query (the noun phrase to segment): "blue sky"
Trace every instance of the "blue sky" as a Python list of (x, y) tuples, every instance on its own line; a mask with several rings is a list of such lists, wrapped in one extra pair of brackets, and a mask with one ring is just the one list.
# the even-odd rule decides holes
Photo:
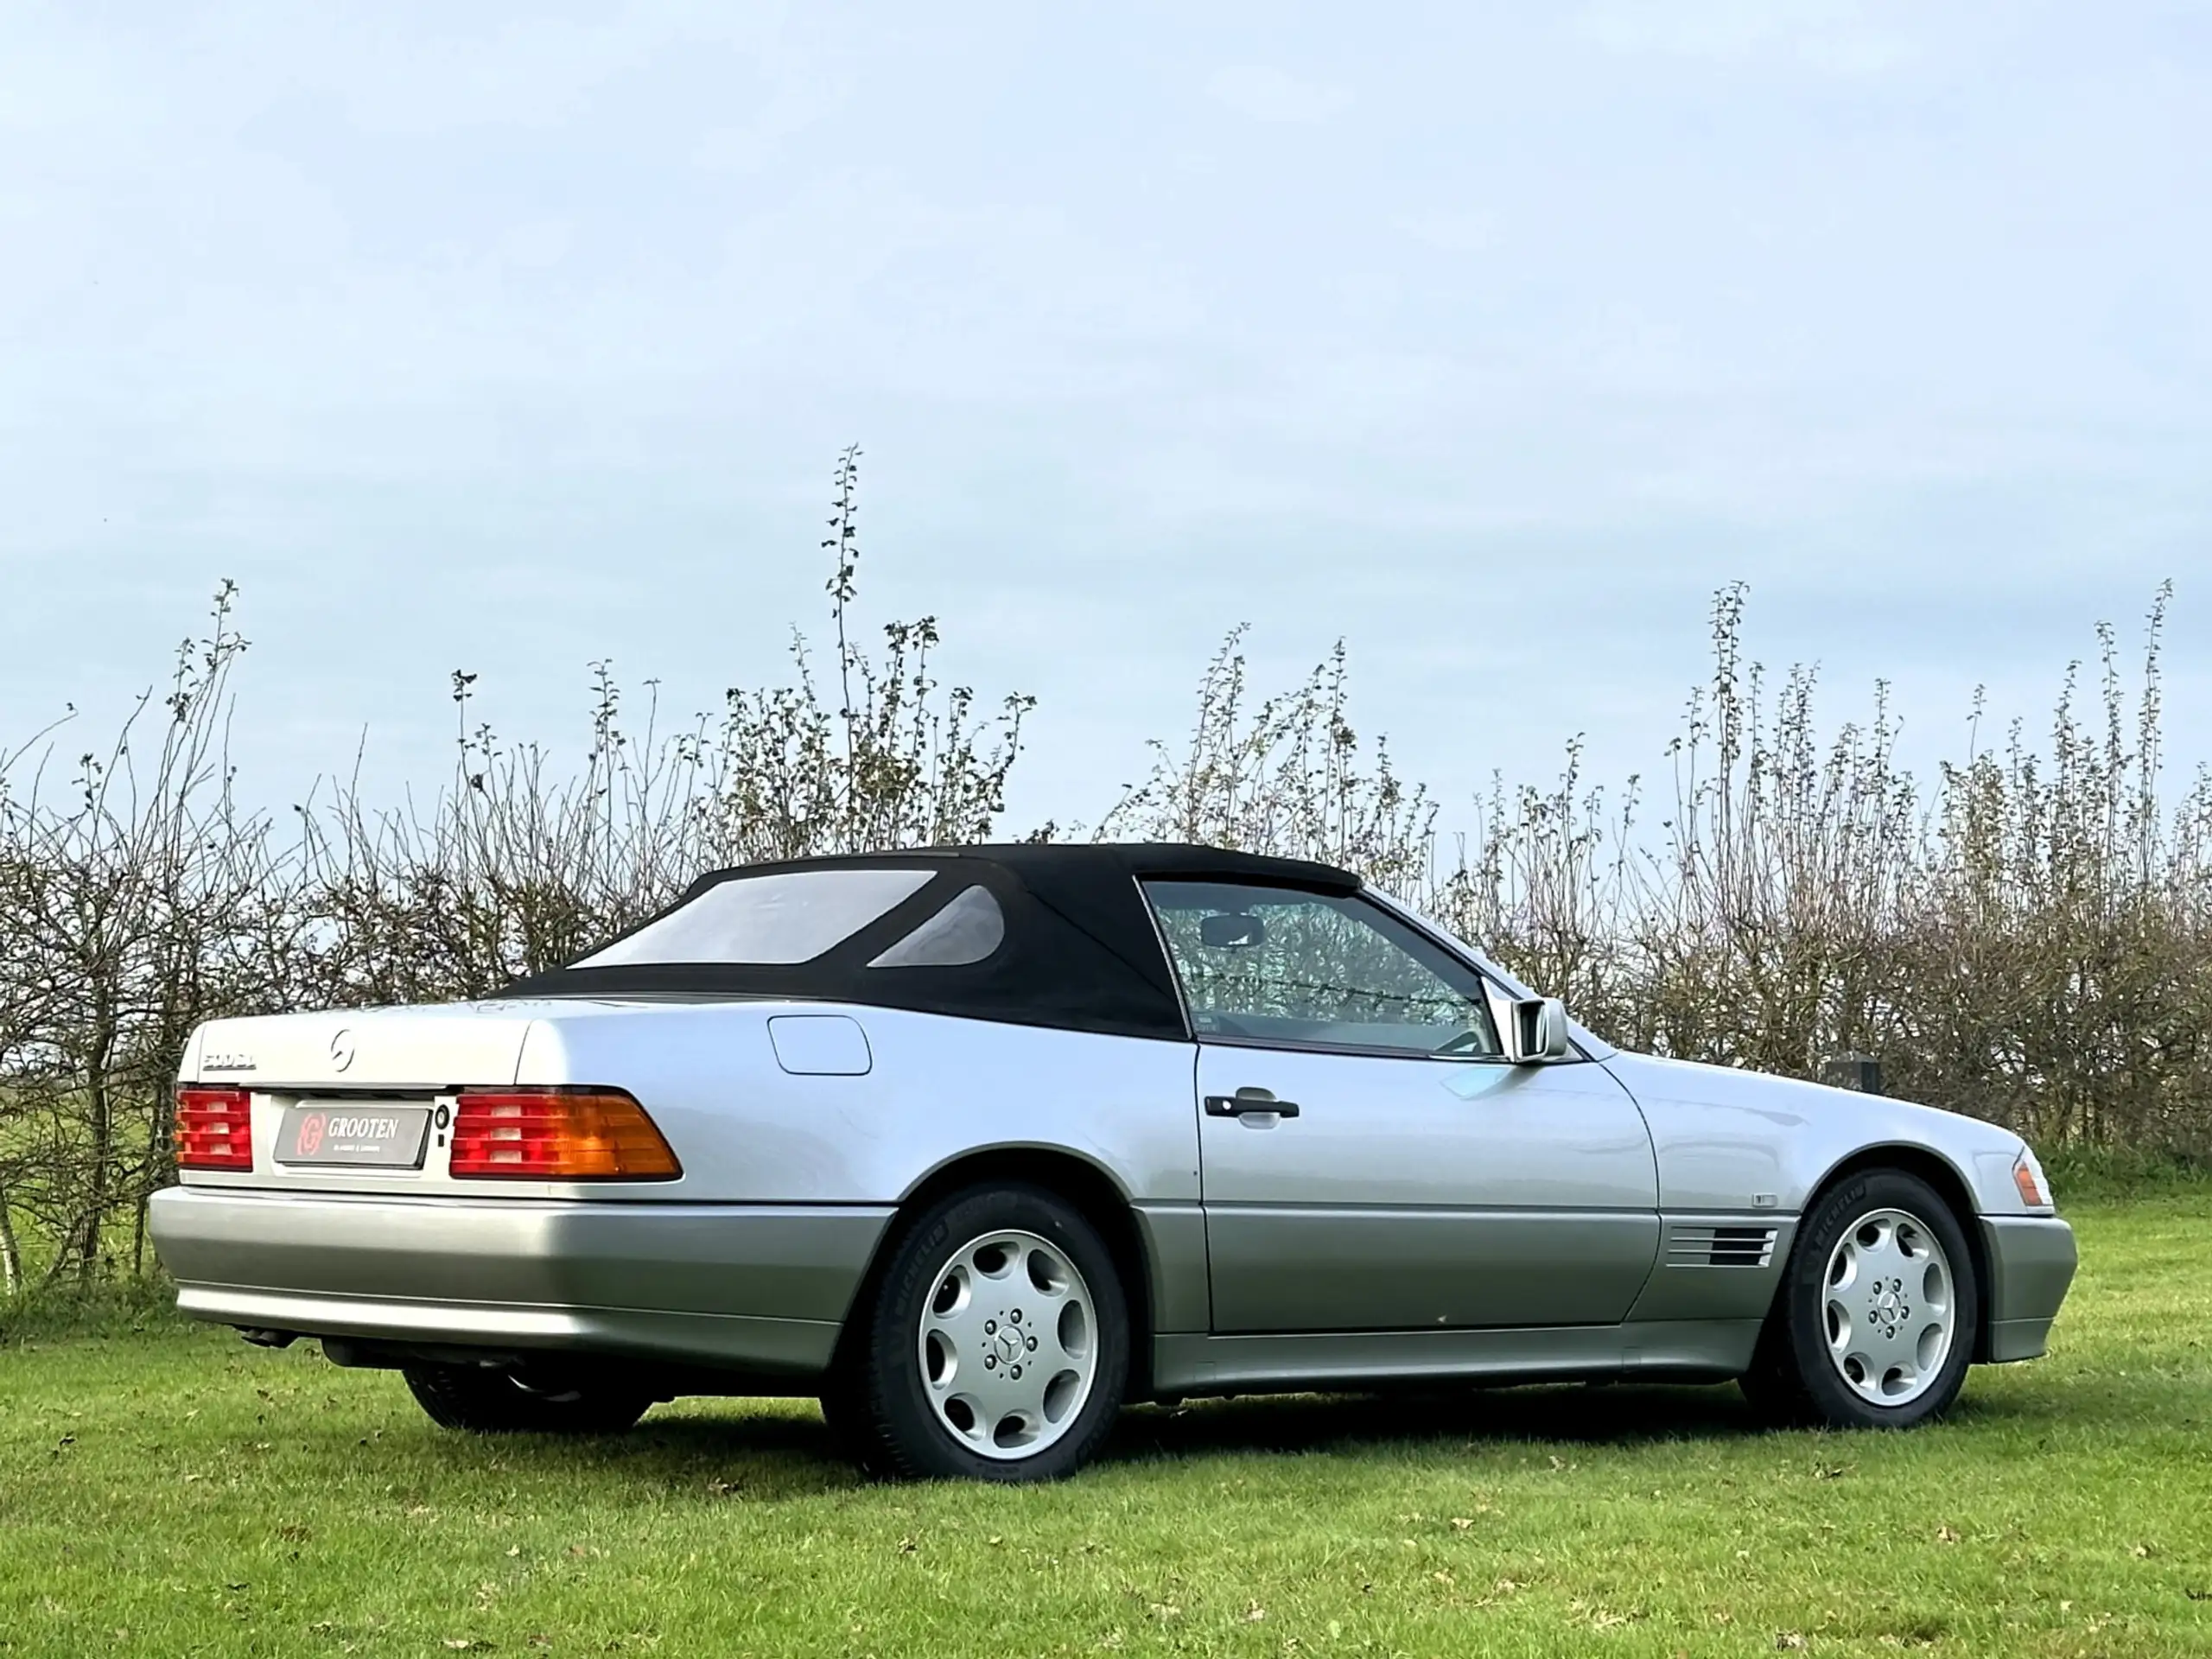
[(1890, 677), (1917, 759), (1958, 753), (1972, 686), (2037, 726), (2098, 617), (2133, 629), (2162, 576), (2178, 580), (2168, 702), (2177, 757), (2212, 755), (2212, 6), (1684, 0), (1669, 5), (1040, 5), (43, 6), (18, 1), (0, 35), (0, 747), (74, 703), (103, 732), (226, 575), (241, 582), (250, 638), (235, 743), (250, 794), (280, 802), (349, 760), (365, 727), (373, 787), (442, 776), (459, 666), (502, 730), (571, 743), (596, 658), (684, 710), (781, 674), (789, 628), (820, 620), (819, 525), (836, 451), (861, 441), (868, 610), (943, 617), (952, 677), (1041, 697), (1014, 817), (1092, 817), (1144, 766), (1143, 739), (1180, 730), (1205, 656), (1240, 621), (1264, 677), (1287, 678), (1345, 638), (1361, 717), (1455, 806), (1493, 770), (1541, 778), (1580, 731), (1600, 774), (1653, 770), (1700, 663), (1710, 591), (1748, 580), (1756, 656), (1821, 663), (1838, 715)]

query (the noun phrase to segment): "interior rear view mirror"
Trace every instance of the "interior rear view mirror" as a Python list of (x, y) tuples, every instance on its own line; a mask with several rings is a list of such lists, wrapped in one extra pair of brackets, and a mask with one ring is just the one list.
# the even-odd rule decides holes
[(1209, 949), (1225, 950), (1253, 948), (1264, 942), (1266, 936), (1265, 924), (1258, 915), (1248, 912), (1207, 914), (1200, 919), (1200, 937), (1202, 944)]
[(1566, 1058), (1572, 1052), (1566, 1011), (1560, 998), (1541, 997), (1516, 1001), (1510, 1005), (1510, 1015), (1503, 1033), (1505, 1058), (1513, 1064), (1532, 1064)]

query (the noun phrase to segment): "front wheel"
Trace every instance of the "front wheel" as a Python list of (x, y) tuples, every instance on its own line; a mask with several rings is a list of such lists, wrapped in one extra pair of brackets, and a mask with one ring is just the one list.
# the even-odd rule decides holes
[(931, 1205), (899, 1243), (874, 1298), (858, 1351), (859, 1371), (824, 1403), (834, 1432), (868, 1469), (906, 1478), (963, 1478), (1003, 1482), (1050, 1479), (1071, 1472), (1090, 1457), (1110, 1430), (1126, 1389), (1130, 1342), (1126, 1300), (1109, 1250), (1082, 1212), (1056, 1194), (1030, 1185), (968, 1189)]
[(1844, 1427), (1907, 1427), (1939, 1415), (1952, 1405), (1963, 1385), (1980, 1316), (1978, 1290), (1967, 1241), (1951, 1207), (1923, 1180), (1897, 1169), (1875, 1169), (1854, 1174), (1815, 1205), (1800, 1230), (1744, 1391), (1767, 1414), (1783, 1421)]
[(478, 1433), (532, 1433), (569, 1434), (615, 1434), (632, 1427), (653, 1402), (650, 1395), (607, 1385), (534, 1388), (509, 1372), (490, 1368), (442, 1364), (405, 1367), (402, 1374), (411, 1393), (428, 1415), (442, 1427)]

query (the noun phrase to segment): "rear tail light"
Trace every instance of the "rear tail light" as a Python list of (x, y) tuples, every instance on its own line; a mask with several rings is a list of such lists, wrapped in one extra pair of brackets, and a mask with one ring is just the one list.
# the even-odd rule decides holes
[(249, 1171), (253, 1167), (250, 1092), (243, 1088), (181, 1085), (176, 1090), (175, 1144), (178, 1166), (181, 1169)]
[(569, 1088), (528, 1090), (464, 1090), (459, 1095), (453, 1128), (449, 1173), (456, 1178), (558, 1180), (667, 1179), (681, 1176), (681, 1168), (664, 1138), (637, 1101), (620, 1090)]

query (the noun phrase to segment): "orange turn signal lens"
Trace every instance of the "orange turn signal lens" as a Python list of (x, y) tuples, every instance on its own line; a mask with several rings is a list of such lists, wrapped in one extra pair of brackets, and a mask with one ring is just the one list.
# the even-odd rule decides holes
[(624, 1091), (596, 1088), (549, 1088), (527, 1090), (464, 1090), (458, 1096), (453, 1127), (449, 1172), (455, 1178), (575, 1181), (676, 1179), (682, 1172), (672, 1151), (639, 1103)]
[(175, 1093), (175, 1136), (177, 1163), (180, 1169), (251, 1171), (253, 1166), (250, 1091), (239, 1087), (180, 1085)]
[(2031, 1209), (2051, 1207), (2053, 1201), (2039, 1166), (2031, 1154), (2024, 1152), (2015, 1161), (2012, 1173), (2018, 1192), (2024, 1205)]

